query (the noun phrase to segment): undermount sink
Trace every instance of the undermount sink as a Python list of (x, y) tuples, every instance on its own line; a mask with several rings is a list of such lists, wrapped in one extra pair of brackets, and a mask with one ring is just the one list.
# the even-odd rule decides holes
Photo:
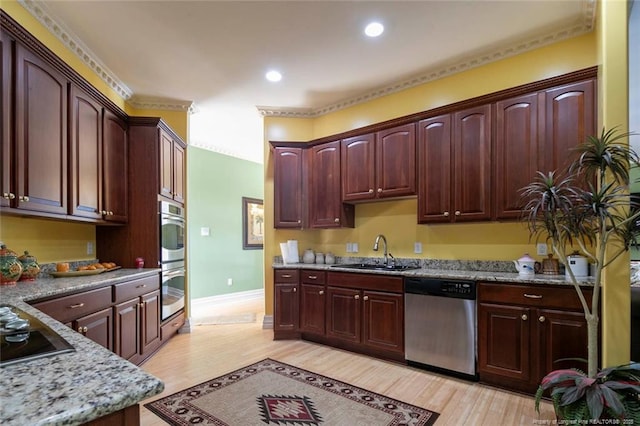
[(336, 264), (331, 266), (334, 267), (353, 269), (377, 270), (380, 271), (401, 271), (406, 270), (419, 269), (421, 266), (413, 265), (389, 265), (375, 264), (357, 263), (352, 264)]

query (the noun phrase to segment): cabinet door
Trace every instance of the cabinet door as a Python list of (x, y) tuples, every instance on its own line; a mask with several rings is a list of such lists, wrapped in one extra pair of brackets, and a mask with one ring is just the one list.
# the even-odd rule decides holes
[(376, 133), (376, 191), (377, 197), (382, 198), (416, 195), (416, 125), (412, 123), (385, 130)]
[(128, 162), (127, 129), (126, 123), (110, 111), (105, 109), (103, 119), (103, 192), (104, 220), (112, 222), (126, 223), (128, 219), (128, 185), (127, 166)]
[[(583, 312), (574, 312), (546, 309), (537, 309), (537, 318), (531, 319), (538, 324), (540, 348), (538, 352), (540, 356), (539, 370), (535, 379), (535, 383), (539, 383), (544, 376), (551, 371), (559, 369), (578, 368), (586, 372), (587, 365), (574, 359), (576, 358), (587, 359), (587, 325)], [(570, 358), (575, 360), (567, 360)]]
[(155, 290), (140, 297), (141, 307), (140, 312), (141, 336), (141, 355), (148, 355), (160, 345), (160, 313), (161, 307), (159, 290)]
[(548, 171), (557, 170), (566, 167), (571, 159), (571, 149), (582, 142), (586, 141), (587, 137), (596, 133), (596, 112), (595, 107), (596, 85), (595, 80), (588, 80), (551, 89), (545, 91), (545, 137), (544, 152), (539, 153), (542, 162), (539, 166), (539, 170)]
[(184, 172), (185, 156), (185, 152), (184, 148), (177, 143), (175, 143), (173, 153), (173, 200), (180, 203), (184, 203), (185, 199), (184, 189)]
[(174, 142), (172, 137), (162, 129), (159, 129), (160, 159), (160, 184), (159, 191), (162, 196), (173, 199), (173, 173), (172, 175), (173, 167), (173, 151)]
[(530, 183), (535, 176), (538, 169), (538, 95), (533, 93), (502, 101), (496, 103), (496, 122), (495, 183), (494, 188), (497, 219), (511, 219), (519, 217), (523, 208), (520, 189)]
[(83, 317), (76, 320), (73, 328), (88, 338), (108, 349), (113, 351), (113, 333), (114, 329), (113, 318), (113, 309), (110, 307)]
[(141, 328), (140, 324), (139, 305), (139, 297), (125, 302), (115, 305), (114, 310), (114, 318), (115, 328), (114, 336), (115, 340), (114, 349), (115, 353), (123, 358), (136, 364), (140, 351), (140, 332)]
[(274, 287), (275, 291), (274, 298), (274, 331), (297, 331), (299, 326), (299, 316), (298, 285), (290, 283), (276, 283)]
[(310, 201), (310, 228), (334, 228), (346, 226), (354, 227), (354, 207), (341, 202), (340, 147), (340, 140), (312, 147), (309, 151), (310, 177), (309, 197)]
[(305, 226), (303, 210), (303, 152), (302, 148), (292, 148), (276, 147), (274, 153), (274, 228), (301, 228)]
[(301, 331), (321, 335), (325, 335), (325, 303), (326, 299), (325, 294), (325, 285), (301, 284), (300, 303), (300, 325)]
[(13, 172), (14, 162), (12, 158), (13, 152), (13, 142), (11, 136), (11, 132), (13, 116), (13, 109), (11, 101), (13, 97), (11, 49), (13, 41), (4, 31), (0, 33), (0, 69), (1, 75), (0, 100), (2, 107), (2, 111), (0, 119), (0, 141), (1, 145), (0, 154), (0, 165), (2, 169), (0, 172), (0, 189), (1, 193), (0, 202), (0, 207), (10, 207), (12, 199), (16, 199), (11, 186), (11, 177)]
[(451, 197), (451, 181), (452, 173), (451, 150), (451, 115), (444, 115), (420, 121), (418, 125), (418, 223), (450, 222), (452, 218), (451, 211), (452, 204)]
[(404, 322), (404, 313), (403, 296), (399, 294), (369, 291), (363, 291), (363, 297), (364, 309), (363, 326), (364, 330), (363, 337), (363, 343), (370, 347), (387, 351), (391, 351), (400, 353), (404, 352), (403, 326)]
[(467, 221), (490, 220), (491, 218), (491, 105), (484, 105), (455, 113), (453, 125), (454, 157), (454, 177), (453, 186), (454, 208), (454, 221)]
[(102, 107), (83, 91), (75, 86), (71, 86), (70, 116), (71, 186), (71, 215), (85, 217), (98, 220), (102, 217), (102, 166), (103, 162), (102, 155)]
[(481, 380), (495, 383), (502, 378), (519, 381), (528, 384), (532, 379), (530, 354), (531, 350), (530, 345), (530, 309), (523, 307), (478, 303), (478, 368)]
[(16, 129), (15, 133), (17, 149), (17, 208), (55, 214), (67, 214), (68, 167), (67, 154), (67, 141), (68, 81), (36, 56), (18, 44), (16, 50)]
[(327, 286), (327, 297), (326, 336), (350, 342), (357, 343), (361, 343), (362, 329), (361, 295), (359, 290)]
[(375, 134), (367, 134), (344, 139), (341, 143), (341, 154), (342, 160), (341, 164), (342, 180), (342, 201), (364, 200), (376, 198), (375, 185)]

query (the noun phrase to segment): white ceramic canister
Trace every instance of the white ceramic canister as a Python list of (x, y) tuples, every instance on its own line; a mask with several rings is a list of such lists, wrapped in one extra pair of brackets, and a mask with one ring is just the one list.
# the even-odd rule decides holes
[(335, 256), (330, 252), (328, 252), (325, 256), (325, 264), (335, 264)]
[(313, 264), (315, 260), (315, 255), (312, 249), (306, 249), (303, 254), (303, 255), (302, 259), (304, 264)]
[(325, 262), (323, 253), (319, 252), (317, 254), (316, 252), (315, 263), (318, 264), (324, 264)]
[[(585, 277), (589, 276), (589, 270), (587, 258), (578, 254), (577, 252), (567, 256), (567, 266), (572, 270), (574, 277)], [(566, 279), (570, 277), (568, 269), (565, 272)]]

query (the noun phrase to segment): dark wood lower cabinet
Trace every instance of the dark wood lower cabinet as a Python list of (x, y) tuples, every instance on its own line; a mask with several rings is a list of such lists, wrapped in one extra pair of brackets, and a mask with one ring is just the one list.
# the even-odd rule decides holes
[[(482, 382), (513, 390), (529, 393), (535, 392), (543, 377), (552, 370), (576, 367), (584, 370), (586, 366), (575, 358), (587, 358), (587, 325), (575, 290), (571, 287), (532, 286), (480, 283), (478, 287), (478, 365), (479, 375)], [(591, 291), (586, 289), (585, 296), (590, 304)]]
[(300, 332), (315, 334), (321, 336), (325, 334), (325, 311), (326, 291), (324, 285), (310, 284), (301, 283), (300, 289)]
[(116, 339), (115, 352), (123, 358), (137, 364), (144, 360), (156, 349), (160, 346), (160, 296), (159, 289), (133, 299), (126, 301), (115, 306), (115, 330)]
[(113, 309), (110, 307), (83, 317), (76, 320), (72, 327), (74, 329), (95, 342), (110, 350), (113, 350), (113, 338), (114, 332)]

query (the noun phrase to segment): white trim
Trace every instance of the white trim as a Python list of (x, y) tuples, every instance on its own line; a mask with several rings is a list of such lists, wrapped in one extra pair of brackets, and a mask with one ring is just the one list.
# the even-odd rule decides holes
[(273, 329), (273, 315), (265, 315), (263, 319), (263, 324), (262, 328), (265, 329)]
[(262, 289), (252, 290), (208, 297), (193, 299), (191, 301), (190, 317), (194, 318), (206, 316), (210, 309), (214, 306), (244, 302), (253, 300), (264, 299), (264, 288)]

